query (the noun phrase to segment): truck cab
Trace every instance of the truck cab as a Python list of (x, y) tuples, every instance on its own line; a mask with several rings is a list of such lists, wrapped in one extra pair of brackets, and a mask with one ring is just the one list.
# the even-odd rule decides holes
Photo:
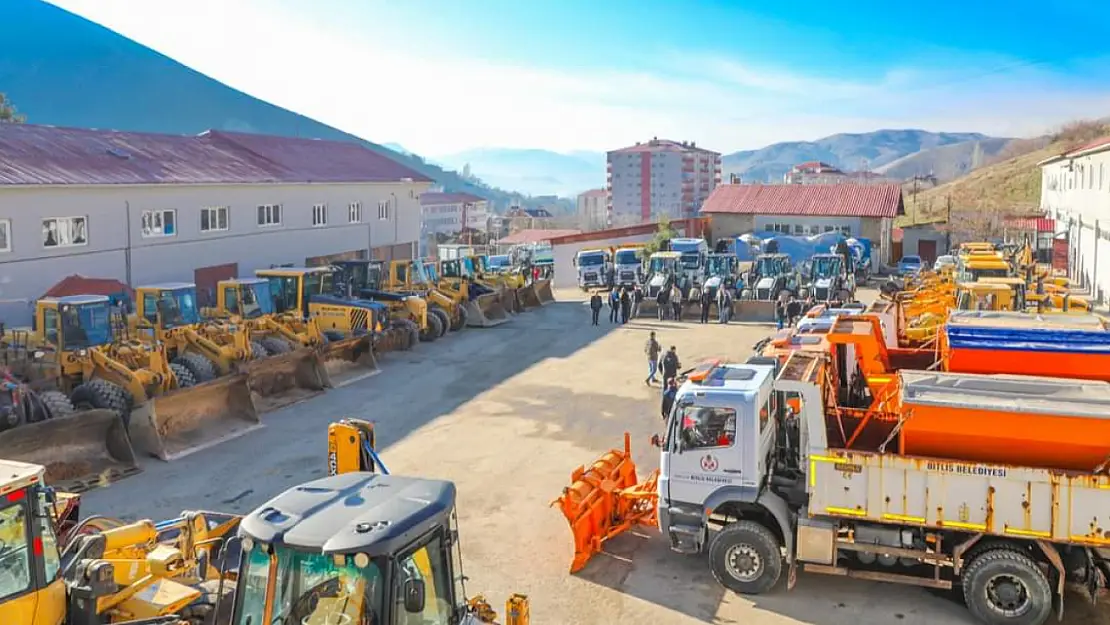
[(309, 303), (312, 295), (331, 295), (334, 290), (332, 269), (328, 267), (282, 267), (255, 271), (256, 277), (267, 279), (270, 283), (274, 295), (275, 313), (292, 313), (303, 318), (309, 318)]
[(707, 260), (709, 252), (708, 242), (704, 239), (698, 238), (671, 238), (670, 243), (670, 250), (680, 254), (680, 268), (684, 291), (691, 286), (701, 286), (706, 278)]
[(577, 252), (574, 261), (577, 270), (577, 281), (580, 288), (584, 290), (591, 288), (608, 288), (612, 286), (613, 263), (609, 250), (601, 249), (588, 249)]
[(157, 340), (164, 340), (163, 334), (178, 328), (196, 326), (202, 322), (197, 302), (197, 286), (192, 283), (164, 283), (137, 287), (135, 291), (136, 307), (136, 319), (140, 330), (154, 330)]
[(797, 276), (789, 256), (781, 253), (760, 254), (753, 265), (750, 276), (745, 282), (745, 299), (752, 299), (764, 301), (776, 299), (781, 291), (786, 290), (793, 292), (798, 288)]
[(809, 272), (806, 288), (800, 290), (799, 296), (812, 295), (816, 301), (829, 301), (833, 299), (849, 300), (854, 296), (855, 286), (855, 279), (854, 274), (846, 264), (844, 256), (840, 254), (829, 253), (812, 255), (809, 265)]
[(617, 249), (614, 255), (615, 286), (631, 288), (643, 283), (643, 246), (623, 247)]

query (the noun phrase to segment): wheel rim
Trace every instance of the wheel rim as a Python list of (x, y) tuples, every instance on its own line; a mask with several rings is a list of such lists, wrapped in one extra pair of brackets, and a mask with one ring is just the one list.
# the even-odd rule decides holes
[(738, 580), (744, 582), (751, 582), (758, 578), (762, 572), (764, 564), (758, 552), (750, 545), (742, 544), (730, 547), (726, 553), (725, 563), (728, 574)]
[(1030, 610), (1030, 593), (1023, 581), (1011, 575), (1002, 574), (991, 577), (986, 586), (987, 602), (991, 610), (1002, 616), (1013, 617), (1022, 615)]

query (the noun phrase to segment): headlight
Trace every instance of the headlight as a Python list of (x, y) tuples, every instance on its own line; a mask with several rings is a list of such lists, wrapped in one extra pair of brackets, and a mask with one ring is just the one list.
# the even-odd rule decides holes
[(77, 351), (77, 355), (80, 357), (84, 357), (88, 355), (88, 350), (86, 349), (82, 349)]

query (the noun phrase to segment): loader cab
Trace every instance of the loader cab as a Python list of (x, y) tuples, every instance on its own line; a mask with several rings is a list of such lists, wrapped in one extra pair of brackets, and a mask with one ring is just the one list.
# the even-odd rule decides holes
[(313, 295), (333, 295), (333, 271), (330, 267), (290, 268), (283, 267), (255, 271), (256, 277), (268, 279), (274, 296), (274, 309), (276, 313), (295, 313), (304, 319), (308, 317), (309, 298)]
[(440, 272), (438, 267), (434, 261), (425, 261), (423, 264), (424, 269), (428, 277), (432, 283), (438, 283), (440, 280)]
[(44, 485), (44, 470), (42, 466), (0, 459), (0, 568), (0, 623), (46, 625), (54, 625), (66, 622), (67, 594), (65, 583), (59, 574), (61, 561), (57, 539), (51, 514), (51, 507), (54, 500), (53, 491)]
[(200, 324), (200, 317), (197, 301), (197, 286), (191, 283), (165, 283), (139, 287), (135, 289), (136, 295), (136, 315), (142, 326), (164, 330)]
[(274, 294), (271, 283), (268, 279), (260, 278), (245, 278), (220, 281), (217, 286), (217, 306), (219, 310), (231, 315), (241, 316), (246, 319), (252, 319), (273, 314), (275, 310)]
[(346, 623), (353, 625), (406, 625), (410, 623), (445, 625), (461, 622), (466, 610), (455, 507), (456, 491), (452, 482), (365, 472), (349, 472), (322, 478), (285, 491), (240, 521), (240, 534), (243, 550), (231, 624), (235, 625)]
[(41, 298), (36, 304), (36, 327), (43, 342), (62, 352), (80, 352), (91, 347), (112, 343), (111, 304), (108, 297), (96, 295), (69, 296)]

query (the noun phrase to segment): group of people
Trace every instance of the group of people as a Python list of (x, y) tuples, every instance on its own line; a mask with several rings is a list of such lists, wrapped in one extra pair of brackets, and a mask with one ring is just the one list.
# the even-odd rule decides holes
[[(608, 304), (610, 308), (609, 322), (624, 324), (628, 322), (630, 318), (634, 318), (638, 316), (640, 306), (643, 299), (643, 292), (638, 284), (630, 289), (626, 287), (615, 288), (608, 294)], [(592, 314), (592, 325), (597, 326), (599, 322), (600, 313), (605, 305), (600, 291), (594, 291), (590, 299), (590, 306)]]
[(676, 347), (672, 345), (665, 353), (656, 337), (656, 333), (651, 331), (644, 350), (648, 360), (648, 375), (644, 383), (649, 386), (655, 383), (657, 374), (661, 372), (662, 382), (662, 399), (661, 412), (662, 418), (666, 420), (673, 406), (678, 387), (677, 378), (681, 363), (677, 354)]
[(718, 322), (722, 324), (727, 324), (731, 319), (733, 311), (733, 296), (730, 290), (726, 288), (718, 288), (716, 294), (715, 298), (711, 295), (708, 289), (703, 289), (698, 292), (691, 294), (692, 299), (696, 298), (700, 306), (700, 323), (707, 324), (709, 322), (711, 307), (715, 300), (718, 311)]
[(792, 326), (805, 314), (819, 303), (824, 303), (829, 309), (841, 308), (846, 303), (839, 299), (833, 299), (826, 302), (818, 302), (810, 295), (803, 299), (796, 297), (793, 293), (783, 290), (775, 301), (775, 313), (776, 323), (779, 330)]
[[(606, 304), (606, 299), (609, 307), (609, 322), (616, 324), (625, 324), (631, 319), (637, 317), (645, 295), (639, 284), (632, 287), (620, 287), (612, 289), (605, 298), (600, 290), (592, 292), (589, 303), (592, 314), (592, 325), (599, 326), (600, 314)], [(732, 319), (733, 295), (728, 289), (717, 289), (716, 295), (711, 295), (708, 289), (701, 290), (692, 286), (689, 301), (698, 302), (700, 309), (700, 323), (709, 323), (713, 302), (717, 305), (719, 323), (726, 324)], [(684, 300), (680, 289), (676, 285), (669, 288), (660, 289), (655, 298), (658, 320), (681, 320)]]

